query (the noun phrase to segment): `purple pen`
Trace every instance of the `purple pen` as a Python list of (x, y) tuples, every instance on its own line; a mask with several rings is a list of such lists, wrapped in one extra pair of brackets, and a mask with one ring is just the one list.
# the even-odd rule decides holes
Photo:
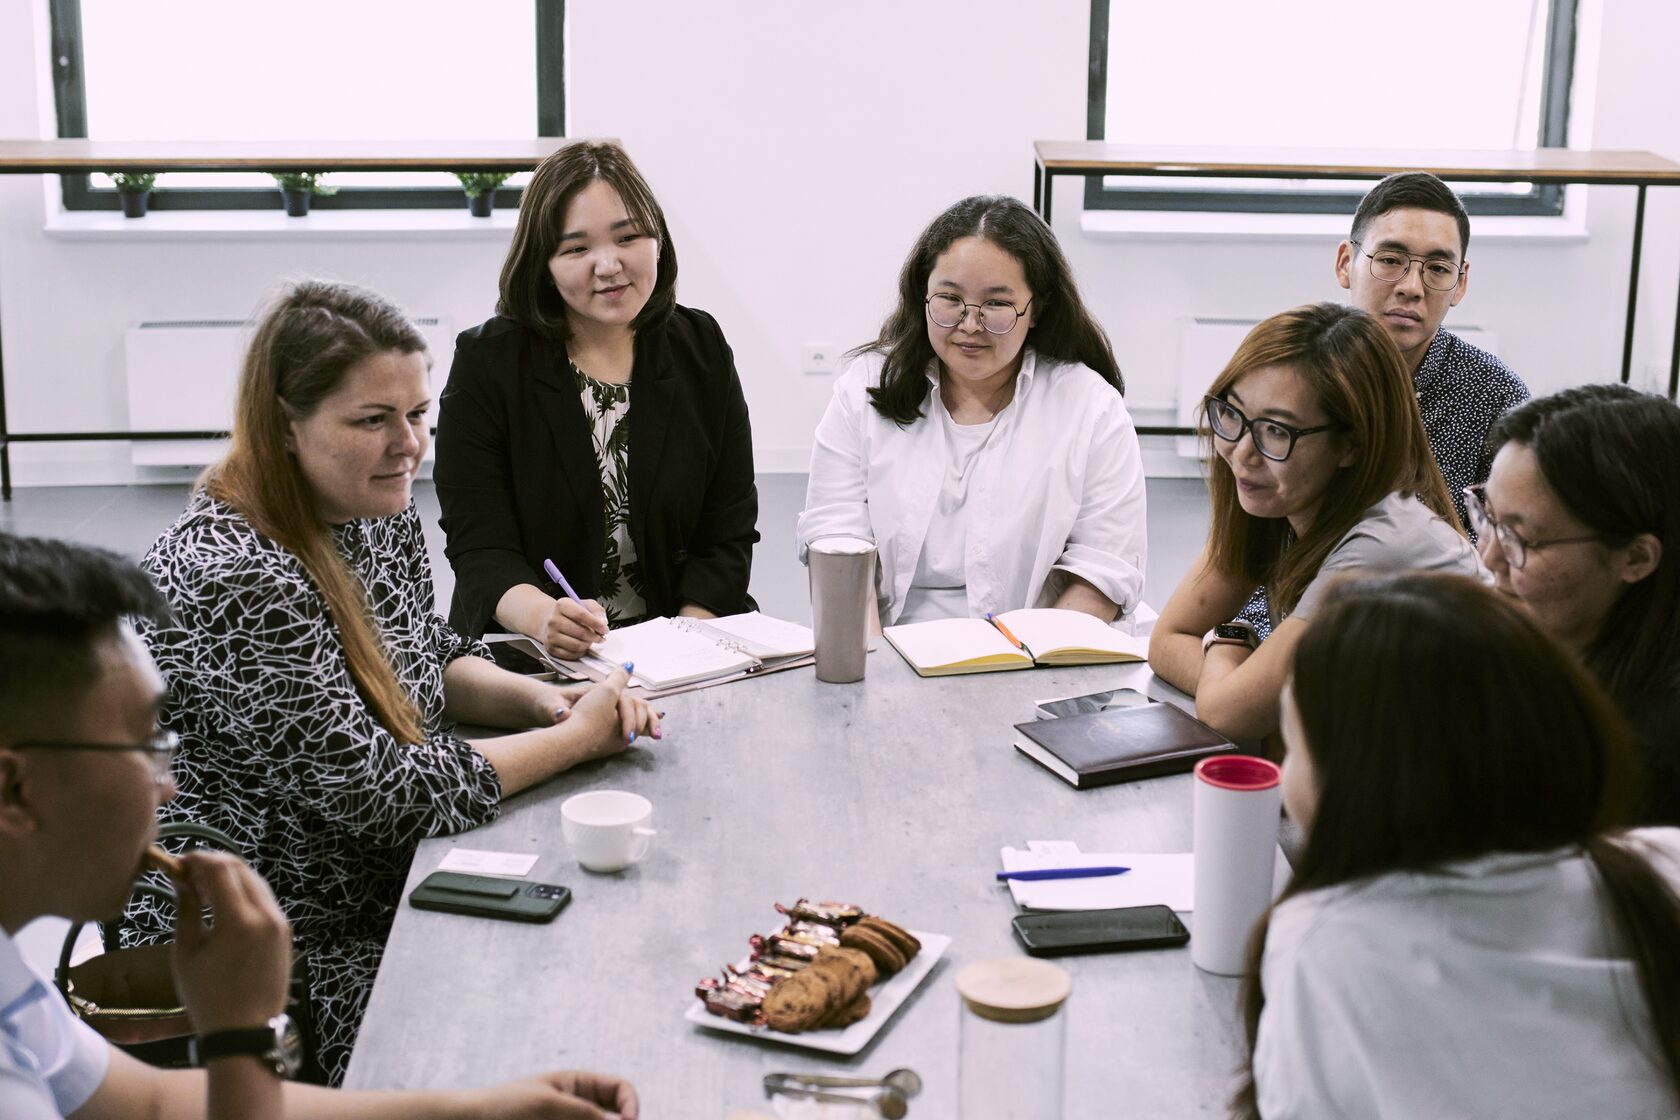
[(581, 600), (552, 559), (544, 559), (543, 568), (550, 578), (555, 581), (571, 600), (581, 605)]

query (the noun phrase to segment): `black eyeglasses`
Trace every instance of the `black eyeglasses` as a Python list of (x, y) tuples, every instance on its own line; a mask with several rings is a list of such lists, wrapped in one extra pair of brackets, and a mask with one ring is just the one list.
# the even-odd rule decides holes
[[(1429, 288), (1440, 291), (1450, 291), (1457, 287), (1464, 265), (1436, 258), (1419, 257), (1393, 249), (1380, 249), (1375, 253), (1365, 253), (1361, 247), (1361, 254), (1368, 258), (1370, 271), (1374, 278), (1389, 283), (1397, 283), (1407, 275), (1413, 262), (1419, 263), (1423, 283)], [(1361, 246), (1359, 241), (1351, 241), (1354, 246)]]
[(1231, 443), (1240, 441), (1245, 432), (1251, 432), (1255, 448), (1263, 457), (1280, 462), (1287, 460), (1292, 453), (1297, 441), (1303, 437), (1333, 430), (1342, 426), (1338, 424), (1301, 428), (1278, 421), (1264, 418), (1251, 420), (1240, 409), (1221, 398), (1210, 396), (1204, 398), (1204, 411), (1211, 429), (1216, 436)]
[(1513, 569), (1522, 569), (1525, 565), (1527, 553), (1556, 545), (1604, 541), (1604, 537), (1598, 534), (1545, 540), (1525, 540), (1513, 529), (1496, 518), (1488, 508), (1484, 485), (1473, 485), (1463, 489), (1466, 510), (1472, 529), (1483, 543), (1491, 535), (1497, 542), (1509, 566)]
[(10, 744), (12, 749), (32, 749), (106, 751), (134, 751), (146, 754), (151, 767), (154, 780), (161, 784), (170, 778), (172, 760), (179, 746), (179, 737), (174, 731), (160, 731), (144, 744), (118, 744), (69, 741), (27, 741)]
[(925, 298), (929, 319), (940, 328), (952, 328), (960, 326), (969, 308), (975, 309), (982, 327), (989, 333), (1000, 335), (1008, 334), (1014, 329), (1020, 317), (1025, 315), (1032, 300), (1019, 309), (1007, 301), (999, 299), (988, 300), (981, 304), (969, 304), (952, 294), (936, 293)]

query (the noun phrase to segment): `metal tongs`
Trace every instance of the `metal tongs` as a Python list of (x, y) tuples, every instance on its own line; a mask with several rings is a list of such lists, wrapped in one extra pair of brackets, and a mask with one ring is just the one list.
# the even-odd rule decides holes
[(893, 1070), (881, 1079), (856, 1078), (794, 1073), (768, 1073), (763, 1080), (766, 1097), (787, 1096), (833, 1103), (868, 1104), (885, 1120), (902, 1120), (908, 1113), (908, 1101), (922, 1090), (922, 1080), (912, 1069), (903, 1068)]

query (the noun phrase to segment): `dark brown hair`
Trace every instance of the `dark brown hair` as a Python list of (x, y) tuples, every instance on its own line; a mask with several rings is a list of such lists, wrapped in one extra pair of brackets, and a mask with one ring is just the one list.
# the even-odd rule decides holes
[(321, 594), (345, 649), (350, 673), (379, 722), (402, 742), (419, 743), (423, 735), (418, 713), (386, 655), (360, 581), (344, 561), (287, 441), (291, 420), (308, 418), (357, 363), (384, 352), (426, 353), (425, 338), (397, 307), (376, 293), (352, 285), (306, 279), (286, 287), (261, 315), (243, 363), (229, 452), (203, 474), (199, 484), (211, 495), (242, 513), (257, 531), (293, 552)]
[[(1337, 431), (1329, 435), (1356, 448), (1356, 461), (1335, 476), (1307, 536), (1296, 541), (1286, 518), (1260, 519), (1242, 510), (1231, 469), (1222, 457), (1209, 453), (1209, 481), (1212, 515), (1209, 555), (1217, 569), (1256, 585), (1264, 584), (1280, 615), (1290, 612), (1333, 548), (1370, 507), (1395, 491), (1412, 494), (1462, 535), (1443, 477), (1428, 443), (1410, 375), (1393, 340), (1377, 320), (1365, 312), (1328, 301), (1299, 307), (1264, 320), (1252, 329), (1207, 392), (1223, 400), (1237, 381), (1253, 370), (1285, 365), (1304, 380)], [(1211, 448), (1213, 436), (1205, 426), (1203, 435)]]
[(0, 532), (0, 746), (28, 738), (60, 734), (79, 714), (79, 700), (100, 680), (101, 666), (95, 647), (117, 632), (120, 619), (139, 618), (161, 621), (169, 616), (165, 601), (143, 572), (131, 561), (105, 550), (52, 539), (19, 537)]
[(566, 305), (554, 284), (548, 265), (562, 238), (567, 207), (574, 196), (594, 180), (604, 181), (615, 190), (642, 232), (657, 239), (659, 246), (656, 279), (648, 301), (630, 324), (633, 332), (662, 323), (674, 310), (677, 258), (664, 214), (645, 179), (621, 147), (608, 142), (584, 141), (562, 147), (541, 162), (523, 193), (517, 223), (499, 281), (498, 312), (547, 337), (563, 342), (569, 337)]
[(1124, 382), (1105, 333), (1082, 303), (1068, 263), (1049, 225), (1013, 196), (994, 195), (965, 198), (937, 217), (918, 238), (900, 271), (898, 305), (883, 323), (877, 339), (853, 350), (851, 354), (880, 353), (885, 357), (880, 384), (868, 391), (877, 413), (904, 426), (920, 418), (930, 387), (925, 374), (936, 356), (929, 340), (925, 301), (929, 277), (938, 258), (958, 239), (976, 236), (994, 244), (1020, 262), (1033, 298), (1032, 311), (1038, 316), (1027, 341), (1041, 358), (1087, 365), (1123, 394)]
[(1494, 453), (1511, 441), (1531, 449), (1548, 484), (1570, 514), (1618, 548), (1645, 532), (1654, 535), (1663, 547), (1658, 566), (1649, 576), (1622, 590), (1585, 652), (1583, 660), (1626, 711), (1650, 694), (1680, 689), (1680, 639), (1674, 627), (1680, 616), (1680, 406), (1662, 397), (1639, 392), (1624, 385), (1601, 384), (1572, 388), (1527, 402), (1502, 416), (1490, 431), (1489, 446)]
[[(1538, 852), (1569, 847), (1584, 849), (1604, 886), (1606, 907), (1630, 949), (1670, 1080), (1680, 1087), (1680, 955), (1680, 899), (1630, 840), (1605, 831), (1627, 820), (1637, 788), (1637, 760), (1629, 734), (1606, 695), (1515, 603), (1468, 577), (1434, 573), (1345, 578), (1334, 586), (1295, 651), (1291, 686), (1317, 788), (1317, 806), (1289, 885), (1272, 908), (1305, 893), (1390, 873), (1416, 871), (1499, 852)], [(1242, 997), (1251, 1059), (1248, 1080), (1233, 1103), (1240, 1114), (1257, 1115), (1252, 1062), (1264, 1000), (1260, 971), (1270, 919), (1269, 911), (1252, 934)]]
[(1410, 171), (1392, 174), (1383, 179), (1366, 194), (1357, 207), (1350, 232), (1350, 241), (1362, 242), (1371, 222), (1382, 215), (1397, 209), (1418, 209), (1447, 215), (1455, 221), (1460, 237), (1460, 261), (1465, 260), (1470, 234), (1469, 216), (1461, 200), (1444, 181), (1429, 172)]

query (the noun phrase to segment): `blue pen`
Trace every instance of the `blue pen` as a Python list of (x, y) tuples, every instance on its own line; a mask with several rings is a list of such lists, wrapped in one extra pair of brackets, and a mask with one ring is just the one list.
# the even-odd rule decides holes
[(571, 600), (581, 605), (582, 601), (552, 559), (544, 559), (543, 568), (550, 578), (555, 581)]
[(1131, 868), (1114, 866), (1096, 866), (1012, 871), (1000, 871), (995, 874), (998, 881), (1014, 880), (1021, 881), (1034, 881), (1114, 876), (1127, 873)]

